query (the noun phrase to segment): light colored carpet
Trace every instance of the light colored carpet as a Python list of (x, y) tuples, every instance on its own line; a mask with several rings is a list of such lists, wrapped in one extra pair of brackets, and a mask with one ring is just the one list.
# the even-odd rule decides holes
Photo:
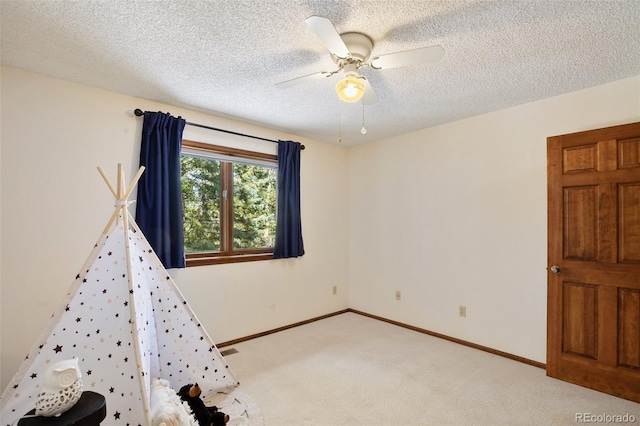
[(250, 396), (239, 388), (233, 388), (202, 398), (206, 406), (216, 406), (222, 412), (230, 416), (227, 426), (264, 426), (264, 421), (262, 413), (258, 406)]
[(251, 396), (262, 412), (265, 426), (298, 425), (342, 426), (364, 425), (575, 425), (578, 413), (596, 416), (628, 414), (635, 417), (635, 424), (640, 424), (640, 404), (546, 377), (545, 370), (352, 313), (347, 313), (234, 345), (239, 352), (225, 357), (241, 384), (240, 388)]

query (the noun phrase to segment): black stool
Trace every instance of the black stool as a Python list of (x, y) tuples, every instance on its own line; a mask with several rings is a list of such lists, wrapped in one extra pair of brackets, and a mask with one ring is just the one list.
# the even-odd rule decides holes
[[(17, 426), (93, 426), (100, 425), (101, 421), (106, 417), (106, 402), (105, 397), (97, 393), (89, 391), (84, 391), (77, 403), (71, 408), (57, 417), (51, 417), (37, 416), (20, 419)], [(25, 415), (26, 416), (35, 415), (35, 408)]]

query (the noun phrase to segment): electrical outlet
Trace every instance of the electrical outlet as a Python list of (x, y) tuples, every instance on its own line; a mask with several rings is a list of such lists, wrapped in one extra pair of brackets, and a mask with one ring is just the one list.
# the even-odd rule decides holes
[(337, 293), (337, 286), (333, 286), (332, 291), (333, 295), (336, 295)]
[(401, 300), (401, 291), (397, 290), (396, 289), (395, 295), (395, 299), (399, 301)]
[(459, 308), (459, 316), (462, 317), (466, 317), (466, 306), (460, 305)]

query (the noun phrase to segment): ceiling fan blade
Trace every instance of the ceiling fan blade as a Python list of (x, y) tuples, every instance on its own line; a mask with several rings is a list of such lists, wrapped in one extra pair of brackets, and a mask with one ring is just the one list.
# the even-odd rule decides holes
[(307, 82), (312, 80), (316, 80), (322, 78), (330, 77), (333, 74), (330, 72), (323, 72), (325, 71), (299, 77), (289, 80), (278, 83), (275, 86), (282, 89), (290, 87), (298, 84)]
[(435, 62), (441, 59), (444, 55), (444, 50), (440, 45), (421, 48), (374, 57), (370, 62), (372, 68), (379, 69), (385, 69), (425, 63), (430, 62)]
[(367, 78), (363, 78), (365, 82), (365, 90), (362, 99), (363, 104), (365, 105), (369, 105), (374, 104), (378, 101), (378, 97), (369, 82)]
[(340, 58), (346, 58), (350, 56), (350, 53), (347, 47), (337, 31), (329, 19), (317, 16), (311, 16), (305, 20), (307, 25), (316, 35), (329, 51), (332, 54)]

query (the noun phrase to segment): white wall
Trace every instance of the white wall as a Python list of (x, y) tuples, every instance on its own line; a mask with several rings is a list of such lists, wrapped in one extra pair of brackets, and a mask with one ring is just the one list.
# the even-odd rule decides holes
[[(2, 384), (4, 388), (56, 308), (97, 239), (113, 209), (110, 195), (95, 168), (101, 164), (113, 180), (117, 162), (124, 162), (129, 180), (137, 169), (141, 120), (132, 116), (133, 108), (168, 111), (192, 121), (274, 139), (289, 138), (302, 141), (307, 147), (302, 156), (302, 206), (306, 255), (301, 259), (243, 263), (171, 270), (173, 277), (216, 342), (226, 341), (350, 307), (532, 359), (545, 363), (546, 290), (546, 138), (550, 136), (640, 120), (640, 76), (578, 92), (504, 110), (350, 149), (326, 144), (175, 107), (155, 103), (4, 67), (1, 71), (0, 243), (1, 355)], [(269, 150), (275, 147), (187, 126), (184, 138)], [(467, 305), (467, 319), (457, 317), (458, 305)], [(402, 290), (402, 301), (394, 301), (395, 290)], [(332, 285), (340, 287), (337, 296), (330, 294)]]
[[(297, 140), (307, 145), (302, 154), (301, 174), (303, 227), (306, 256), (293, 260), (280, 260), (197, 267), (170, 272), (215, 342), (226, 341), (347, 308), (348, 290), (348, 195), (344, 189), (348, 184), (348, 151), (343, 148), (199, 113), (42, 76), (3, 66), (1, 70), (1, 148), (0, 179), (1, 253), (0, 277), (1, 291), (1, 369), (3, 390), (59, 304), (91, 250), (113, 210), (112, 197), (96, 169), (100, 164), (114, 182), (117, 163), (123, 163), (129, 181), (137, 169), (142, 119), (133, 117), (132, 109), (160, 110), (185, 117), (189, 121), (265, 137)], [(275, 145), (186, 126), (184, 138), (276, 152)], [(338, 285), (338, 294), (334, 296), (331, 289)]]
[[(546, 137), (626, 123), (640, 120), (640, 76), (428, 129), (351, 149), (349, 154), (350, 208), (350, 307), (541, 362), (546, 362), (546, 240)], [(467, 306), (467, 318), (458, 317), (458, 305)], [(402, 301), (395, 301), (395, 290), (401, 290)]]

